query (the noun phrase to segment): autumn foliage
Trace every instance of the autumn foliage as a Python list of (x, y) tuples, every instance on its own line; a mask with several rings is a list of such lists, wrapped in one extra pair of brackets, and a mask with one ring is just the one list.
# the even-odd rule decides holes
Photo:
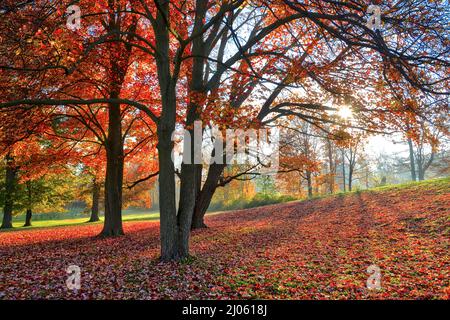
[[(260, 208), (217, 215), (206, 218), (210, 228), (193, 233), (193, 257), (185, 262), (167, 264), (158, 262), (158, 222), (125, 222), (126, 236), (119, 239), (93, 239), (102, 226), (96, 225), (46, 229), (0, 233), (3, 265), (0, 272), (0, 291), (3, 299), (52, 298), (83, 299), (212, 299), (246, 299), (250, 298), (279, 299), (450, 299), (448, 236), (449, 179), (422, 186), (411, 186), (405, 189), (392, 188), (385, 191), (374, 191)], [(65, 286), (66, 269), (71, 263), (82, 266), (82, 288), (79, 292), (68, 291)], [(381, 268), (381, 290), (367, 290), (366, 283), (368, 276), (366, 270), (373, 263)]]
[[(424, 144), (431, 147), (431, 162), (439, 147), (441, 135), (448, 137), (448, 39), (443, 21), (449, 20), (444, 12), (445, 1), (375, 1), (381, 8), (383, 26), (373, 29), (367, 25), (369, 3), (365, 1), (297, 1), (229, 0), (225, 1), (125, 0), (77, 1), (81, 22), (75, 30), (67, 24), (72, 16), (66, 9), (73, 1), (6, 1), (0, 7), (0, 156), (4, 161), (5, 180), (3, 228), (11, 229), (16, 184), (24, 184), (69, 170), (89, 179), (88, 187), (92, 194), (92, 222), (98, 221), (99, 201), (104, 209), (104, 222), (100, 237), (123, 236), (122, 210), (131, 205), (151, 206), (148, 189), (157, 185), (160, 217), (160, 257), (167, 262), (189, 259), (191, 234), (198, 238), (195, 230), (207, 227), (204, 216), (219, 188), (239, 185), (233, 180), (251, 180), (260, 174), (264, 165), (257, 154), (257, 165), (237, 166), (219, 163), (195, 163), (173, 159), (172, 149), (192, 136), (194, 123), (202, 122), (201, 133), (211, 132), (213, 126), (221, 130), (286, 128), (292, 131), (283, 142), (279, 174), (286, 173), (284, 185), (300, 184), (301, 179), (307, 180), (308, 198), (320, 193), (334, 193), (337, 188), (336, 174), (338, 165), (348, 163), (349, 172), (343, 174), (343, 189), (353, 190), (354, 169), (368, 135), (400, 132), (417, 152), (419, 181), (431, 163), (422, 152)], [(135, 237), (144, 252), (154, 247), (154, 233), (131, 223), (129, 239)], [(112, 265), (109, 254), (128, 242), (105, 240), (106, 251), (97, 255)], [(302, 233), (289, 232), (291, 224), (277, 231), (283, 236), (290, 235), (293, 243), (301, 244)], [(264, 237), (277, 241), (263, 214), (255, 220), (267, 232)], [(72, 229), (62, 229), (68, 235), (60, 240), (69, 247), (67, 255), (72, 254)], [(225, 157), (217, 144), (206, 151), (219, 159)], [(86, 236), (99, 231), (95, 225), (76, 230)], [(347, 223), (360, 219), (364, 211), (356, 210)], [(231, 238), (234, 229), (227, 224), (232, 215), (223, 220)], [(286, 207), (280, 214), (279, 221), (289, 220)], [(328, 161), (321, 159), (319, 148), (326, 148)], [(237, 191), (245, 195), (254, 194), (252, 187)], [(174, 140), (174, 132), (182, 128), (182, 138)], [(147, 232), (152, 235), (152, 241), (139, 237)], [(52, 237), (45, 231), (32, 231), (44, 237)], [(186, 145), (185, 155), (196, 148)], [(371, 220), (359, 224), (372, 228)], [(344, 230), (351, 235), (353, 224)], [(222, 220), (211, 219), (212, 226)], [(248, 236), (244, 228), (241, 237)], [(325, 222), (333, 216), (324, 216)]]

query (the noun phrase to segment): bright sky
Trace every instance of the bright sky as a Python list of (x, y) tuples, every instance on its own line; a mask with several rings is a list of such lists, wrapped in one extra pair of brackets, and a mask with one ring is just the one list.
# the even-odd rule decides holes
[(370, 155), (375, 155), (384, 154), (389, 155), (400, 154), (404, 156), (408, 156), (408, 148), (407, 144), (403, 141), (401, 141), (401, 137), (397, 136), (386, 136), (378, 135), (370, 137), (367, 145), (366, 150)]

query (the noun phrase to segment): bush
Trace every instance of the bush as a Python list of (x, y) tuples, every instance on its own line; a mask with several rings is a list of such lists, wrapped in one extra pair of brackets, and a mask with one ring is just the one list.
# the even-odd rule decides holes
[(212, 212), (213, 211), (223, 211), (234, 210), (245, 209), (280, 203), (297, 200), (295, 197), (284, 195), (274, 195), (260, 194), (256, 194), (253, 198), (249, 199), (245, 199), (241, 198), (237, 199), (225, 204), (221, 202), (213, 202), (210, 206), (208, 211)]

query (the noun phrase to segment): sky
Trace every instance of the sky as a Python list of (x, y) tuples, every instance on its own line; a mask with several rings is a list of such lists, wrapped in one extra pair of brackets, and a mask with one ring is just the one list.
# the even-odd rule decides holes
[(366, 151), (371, 155), (375, 156), (381, 154), (391, 155), (395, 155), (408, 156), (408, 147), (405, 141), (401, 141), (401, 137), (397, 136), (389, 136), (377, 135), (369, 138), (368, 141)]

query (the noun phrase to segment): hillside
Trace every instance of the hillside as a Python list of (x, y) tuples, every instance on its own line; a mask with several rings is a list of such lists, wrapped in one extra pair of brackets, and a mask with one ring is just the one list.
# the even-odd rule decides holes
[[(168, 266), (157, 261), (158, 251), (159, 221), (125, 222), (126, 236), (112, 239), (92, 238), (101, 230), (101, 225), (89, 225), (29, 230), (0, 233), (0, 252), (2, 263), (0, 270), (0, 298), (67, 298), (77, 299), (132, 298), (145, 299), (168, 298), (208, 298), (345, 299), (355, 298), (366, 299), (378, 298), (399, 299), (450, 298), (450, 179), (444, 179), (420, 183), (333, 196), (320, 199), (275, 205), (208, 216), (208, 229), (194, 232), (192, 239), (193, 257), (182, 263)], [(65, 287), (66, 269), (71, 263), (80, 266), (82, 273), (82, 289), (78, 292), (71, 292)], [(366, 288), (367, 268), (372, 265), (379, 266), (381, 273), (381, 289), (371, 291)]]

